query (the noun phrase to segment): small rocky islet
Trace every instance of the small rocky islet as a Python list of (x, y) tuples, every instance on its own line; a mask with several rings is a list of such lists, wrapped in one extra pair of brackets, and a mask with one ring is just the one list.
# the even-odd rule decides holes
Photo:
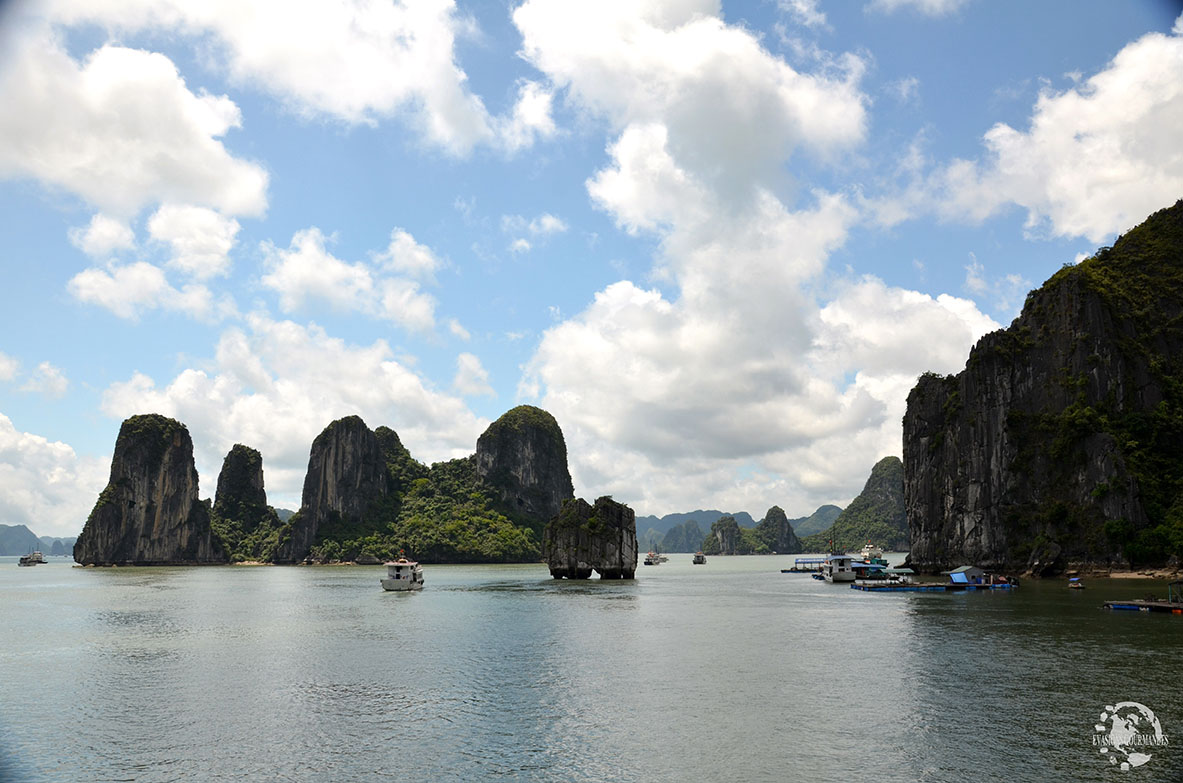
[[(923, 374), (909, 395), (903, 423), (903, 460), (888, 456), (875, 465), (862, 493), (840, 514), (825, 506), (829, 528), (800, 540), (781, 507), (772, 506), (755, 528), (741, 528), (732, 515), (717, 517), (701, 540), (707, 554), (818, 551), (823, 543), (853, 549), (869, 539), (889, 548), (908, 548), (908, 566), (929, 573), (969, 563), (1000, 571), (1051, 575), (1073, 568), (1177, 567), (1183, 548), (1183, 205), (1182, 201), (1155, 214), (1093, 257), (1066, 266), (1033, 292), (1011, 326), (981, 337), (960, 374)], [(120, 428), (109, 479), (73, 549), (76, 561), (85, 565), (380, 561), (402, 549), (433, 562), (547, 562), (554, 576), (628, 578), (634, 574), (638, 552), (634, 511), (606, 496), (591, 504), (575, 499), (562, 432), (553, 416), (534, 406), (520, 406), (504, 414), (480, 436), (474, 455), (427, 466), (414, 460), (391, 428), (370, 429), (357, 415), (333, 421), (312, 443), (300, 510), (285, 522), (266, 502), (260, 453), (237, 444), (226, 457), (213, 501), (199, 499), (190, 435), (182, 423), (156, 414), (132, 416)], [(692, 519), (675, 531), (684, 546), (703, 532)]]

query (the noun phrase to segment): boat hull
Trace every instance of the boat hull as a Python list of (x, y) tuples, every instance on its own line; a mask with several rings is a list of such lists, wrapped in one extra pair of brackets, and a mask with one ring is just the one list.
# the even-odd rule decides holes
[(398, 579), (381, 579), (382, 588), (387, 591), (408, 591), (419, 590), (423, 588), (423, 582)]
[(825, 580), (832, 583), (847, 583), (854, 582), (856, 575), (852, 572), (839, 572), (837, 573), (825, 573), (824, 576)]

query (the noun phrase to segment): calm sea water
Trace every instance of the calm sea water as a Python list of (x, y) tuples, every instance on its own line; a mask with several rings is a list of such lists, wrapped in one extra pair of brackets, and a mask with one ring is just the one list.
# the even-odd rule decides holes
[[(62, 559), (30, 569), (0, 557), (0, 779), (19, 781), (475, 781), (728, 781), (863, 780), (896, 781), (1183, 781), (1183, 617), (1102, 611), (1102, 599), (1165, 592), (1161, 583), (1092, 580), (1085, 591), (1068, 591), (1062, 582), (1027, 582), (1014, 594), (868, 594), (780, 572), (793, 557), (712, 557), (705, 566), (690, 565), (690, 555), (673, 555), (667, 564), (640, 568), (635, 582), (555, 582), (542, 566), (428, 566), (424, 592), (394, 595), (379, 589), (380, 567), (246, 567), (81, 569)], [(1174, 746), (1155, 749), (1150, 763), (1125, 773), (1109, 767), (1091, 742), (1103, 706), (1133, 700), (1154, 709)]]

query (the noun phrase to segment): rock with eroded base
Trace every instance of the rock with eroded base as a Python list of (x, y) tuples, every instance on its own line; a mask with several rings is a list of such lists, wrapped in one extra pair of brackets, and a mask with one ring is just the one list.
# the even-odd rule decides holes
[(563, 503), (560, 513), (547, 524), (544, 534), (544, 552), (551, 575), (556, 578), (588, 579), (594, 569), (604, 579), (634, 579), (638, 559), (635, 514), (632, 509), (605, 496), (597, 499), (594, 506), (581, 499), (570, 499)]

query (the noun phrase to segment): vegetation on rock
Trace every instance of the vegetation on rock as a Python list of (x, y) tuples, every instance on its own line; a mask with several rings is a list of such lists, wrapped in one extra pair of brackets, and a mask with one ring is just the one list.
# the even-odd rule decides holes
[(882, 459), (874, 466), (863, 490), (826, 530), (803, 539), (802, 545), (805, 552), (829, 552), (831, 545), (835, 551), (856, 551), (869, 542), (886, 550), (907, 551), (909, 543), (904, 500), (904, 474), (902, 461), (898, 457), (890, 456)]
[(1160, 564), (1183, 555), (1183, 203), (1161, 211), (1079, 264), (1066, 265), (1027, 297), (1022, 313), (1009, 328), (985, 336), (971, 352), (965, 371), (955, 376), (922, 375), (909, 397), (904, 432), (908, 516), (912, 527), (912, 561), (921, 567), (938, 568), (964, 559), (1001, 567), (1059, 570), (1072, 561), (1135, 566)]

